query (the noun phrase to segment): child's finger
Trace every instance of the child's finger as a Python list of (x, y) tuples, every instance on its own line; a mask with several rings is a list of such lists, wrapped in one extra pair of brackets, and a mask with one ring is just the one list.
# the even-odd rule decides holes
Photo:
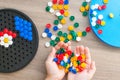
[(59, 42), (55, 47), (56, 51), (57, 50), (61, 48), (63, 48), (67, 49), (69, 45), (70, 47), (71, 43), (71, 42), (66, 43), (62, 42)]
[(54, 57), (56, 52), (55, 48), (53, 46), (52, 51), (50, 54), (53, 58)]
[(71, 46), (68, 46), (68, 50), (71, 50)]
[(71, 42), (69, 40), (68, 45), (69, 46), (71, 46)]
[(68, 44), (66, 43), (64, 43), (61, 47), (65, 49), (68, 49)]
[(69, 40), (68, 45), (68, 50), (71, 50), (71, 42)]
[(68, 44), (68, 48), (66, 49), (71, 50), (71, 42), (69, 40)]
[(53, 46), (52, 51), (49, 55), (47, 59), (47, 61), (53, 61), (53, 60), (55, 56), (56, 51), (54, 47)]
[(67, 49), (68, 49), (69, 46), (71, 46), (71, 42), (69, 41), (68, 43), (64, 43), (62, 46), (62, 48)]
[(84, 46), (83, 45), (79, 47), (80, 56), (82, 54), (84, 54)]
[(78, 56), (79, 55), (79, 51), (78, 50), (79, 46), (77, 46), (74, 51), (75, 56)]
[(94, 74), (96, 70), (96, 66), (94, 61), (92, 61), (90, 67), (89, 71), (87, 71), (91, 74)]
[(84, 50), (86, 57), (86, 61), (89, 66), (91, 63), (91, 57), (90, 52), (88, 47), (87, 46)]
[(78, 56), (80, 55), (79, 48), (79, 46), (76, 47), (76, 51), (75, 55)]
[(80, 54), (79, 50), (79, 46), (77, 46), (76, 49), (77, 54)]
[(74, 53), (76, 56), (77, 52), (76, 49), (75, 47)]
[(56, 50), (60, 49), (63, 45), (65, 43), (63, 42), (59, 42), (55, 47)]

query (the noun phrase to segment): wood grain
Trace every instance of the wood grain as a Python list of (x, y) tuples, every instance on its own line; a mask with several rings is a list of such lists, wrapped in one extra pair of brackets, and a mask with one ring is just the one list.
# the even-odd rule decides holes
[[(0, 80), (44, 80), (46, 73), (45, 65), (44, 63), (51, 50), (51, 48), (46, 48), (44, 47), (44, 43), (47, 41), (49, 41), (49, 39), (42, 39), (41, 34), (43, 31), (46, 23), (51, 23), (57, 18), (49, 13), (45, 12), (45, 9), (44, 9), (48, 1), (51, 1), (49, 0), (0, 0), (0, 7), (1, 9), (6, 8), (11, 8), (19, 10), (23, 12), (29, 16), (33, 21), (37, 27), (39, 34), (39, 47), (37, 53), (35, 57), (30, 64), (23, 69), (19, 71), (13, 73), (3, 74), (5, 73), (0, 73)], [(80, 45), (88, 46), (89, 47), (91, 52), (92, 58), (96, 62), (97, 70), (95, 75), (92, 80), (119, 80), (120, 74), (119, 75), (120, 71), (120, 49), (118, 48), (111, 47), (103, 43), (99, 40), (96, 37), (93, 33), (89, 33), (87, 37), (81, 39), (83, 40), (80, 43), (72, 42), (72, 49), (76, 48), (75, 47), (75, 46)], [(84, 18), (79, 11), (79, 8), (83, 0), (70, 0), (70, 9), (71, 15), (75, 15), (76, 17), (76, 21), (79, 21), (80, 25), (79, 29), (75, 30), (77, 31), (81, 30), (81, 31), (85, 29), (85, 27), (89, 25), (89, 23), (88, 18)], [(73, 23), (68, 20), (68, 23), (64, 26), (63, 31), (67, 31), (67, 27), (68, 25), (72, 25)], [(66, 80), (66, 79), (67, 78), (63, 79)], [(112, 35), (111, 36), (112, 38)]]

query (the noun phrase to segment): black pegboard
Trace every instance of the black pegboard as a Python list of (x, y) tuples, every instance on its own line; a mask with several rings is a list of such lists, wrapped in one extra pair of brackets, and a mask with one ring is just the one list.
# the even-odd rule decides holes
[[(12, 9), (3, 9), (1, 10), (0, 11), (0, 31), (4, 29), (5, 27), (17, 33), (18, 34), (16, 38), (17, 39), (13, 39), (13, 45), (12, 45), (7, 48), (3, 47), (5, 46), (0, 46), (0, 72), (6, 73), (13, 72), (19, 70), (27, 65), (34, 57), (38, 48), (39, 39), (38, 37), (38, 33), (35, 25), (29, 17), (23, 13), (19, 11)], [(19, 36), (19, 32), (15, 30), (14, 17), (17, 16), (18, 16), (32, 23), (33, 40), (31, 41), (26, 40), (22, 38)]]

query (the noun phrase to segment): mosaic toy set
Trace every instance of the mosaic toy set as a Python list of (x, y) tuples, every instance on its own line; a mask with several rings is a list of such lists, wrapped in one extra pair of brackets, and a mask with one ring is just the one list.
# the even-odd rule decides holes
[[(84, 18), (88, 18), (89, 16), (90, 25), (89, 25), (82, 31), (76, 31), (80, 26), (80, 24), (83, 24), (77, 21), (75, 16), (70, 14), (69, 9), (69, 0), (50, 0), (45, 8), (46, 12), (48, 12), (53, 15), (57, 17), (56, 18), (53, 22), (54, 23), (48, 23), (45, 25), (45, 29), (43, 30), (42, 37), (44, 38), (48, 38), (51, 40), (45, 43), (45, 47), (56, 46), (58, 42), (62, 41), (66, 43), (69, 41), (73, 41), (80, 42), (82, 38), (83, 37), (87, 36), (87, 34), (91, 32), (91, 29), (97, 37), (102, 41), (107, 44), (116, 47), (120, 47), (120, 38), (117, 37), (120, 36), (119, 25), (120, 18), (119, 10), (115, 9), (120, 4), (115, 2), (118, 0), (115, 1), (111, 0), (110, 1), (106, 0), (85, 0), (81, 5), (79, 9), (79, 10)], [(3, 9), (1, 10), (0, 11), (0, 52), (1, 50), (0, 59), (0, 72), (5, 72), (5, 73), (9, 72), (13, 72), (18, 70), (24, 67), (32, 60), (36, 53), (38, 46), (39, 41), (38, 34), (36, 27), (32, 21), (28, 16), (21, 12), (16, 10), (10, 9)], [(82, 71), (87, 67), (86, 60), (86, 56), (84, 55), (76, 56), (72, 51), (61, 48), (56, 53), (56, 57), (52, 60), (58, 65), (59, 69), (64, 69), (66, 73), (71, 72), (75, 74)], [(64, 27), (66, 23), (68, 23), (67, 18), (69, 18), (69, 21), (74, 24), (72, 25), (67, 26), (68, 32), (66, 32), (62, 31), (63, 25)], [(115, 6), (112, 5), (115, 4)]]

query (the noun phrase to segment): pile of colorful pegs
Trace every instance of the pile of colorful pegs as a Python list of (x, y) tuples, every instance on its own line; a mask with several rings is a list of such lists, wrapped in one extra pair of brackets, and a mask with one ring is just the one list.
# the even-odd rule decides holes
[(79, 55), (75, 55), (74, 52), (73, 52), (70, 50), (65, 50), (64, 48), (60, 48), (56, 53), (56, 57), (52, 60), (55, 62), (56, 62), (56, 65), (57, 63), (59, 69), (64, 69), (66, 73), (71, 72), (75, 74), (78, 72), (80, 72), (84, 70), (87, 66), (86, 61), (86, 55), (85, 54)]

